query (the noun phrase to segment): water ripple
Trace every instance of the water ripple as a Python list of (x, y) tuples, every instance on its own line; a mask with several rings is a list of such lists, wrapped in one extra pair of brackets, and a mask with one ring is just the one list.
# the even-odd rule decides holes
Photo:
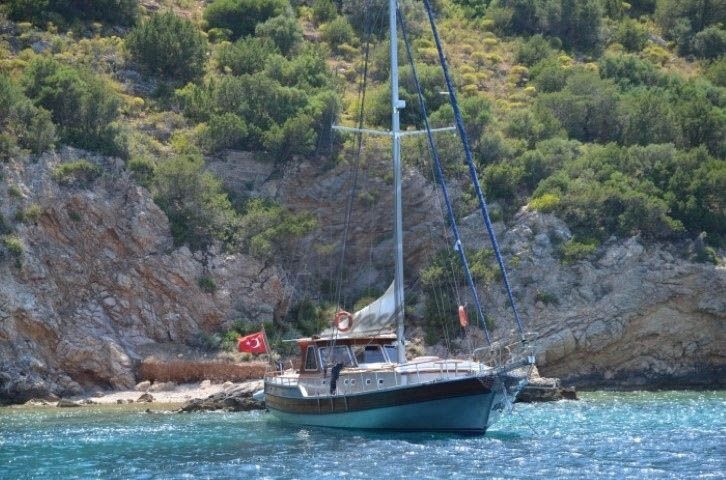
[(663, 392), (659, 393), (593, 393), (584, 395), (584, 401), (526, 405), (517, 405), (517, 414), (506, 418), (484, 437), (435, 434), (371, 433), (286, 426), (263, 412), (172, 415), (151, 415), (141, 412), (88, 408), (66, 411), (58, 409), (0, 409), (0, 479), (60, 478), (149, 479), (263, 478), (286, 479), (331, 478), (359, 479), (382, 478), (413, 478), (417, 479), (520, 478), (726, 478), (726, 392)]

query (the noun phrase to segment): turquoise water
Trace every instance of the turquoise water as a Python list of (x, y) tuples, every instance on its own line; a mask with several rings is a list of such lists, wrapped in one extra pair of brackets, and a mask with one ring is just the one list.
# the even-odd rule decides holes
[(77, 409), (0, 409), (0, 479), (30, 478), (57, 479), (92, 478), (112, 479), (221, 478), (362, 478), (366, 479), (431, 478), (726, 478), (726, 392), (664, 392), (660, 393), (585, 393), (581, 402), (516, 405), (516, 413), (501, 422), (483, 438), (436, 434), (389, 434), (301, 428), (283, 425), (264, 412), (236, 413), (164, 414), (96, 407)]

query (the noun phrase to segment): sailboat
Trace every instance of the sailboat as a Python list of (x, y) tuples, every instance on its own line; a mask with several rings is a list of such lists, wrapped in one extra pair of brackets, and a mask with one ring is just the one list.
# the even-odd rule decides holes
[[(393, 281), (381, 297), (358, 311), (351, 313), (340, 310), (331, 321), (331, 326), (315, 336), (295, 340), (301, 353), (297, 368), (271, 372), (264, 378), (264, 395), (267, 408), (276, 417), (288, 423), (299, 425), (359, 429), (407, 431), (439, 431), (482, 434), (505, 412), (510, 410), (519, 391), (526, 385), (528, 372), (534, 362), (530, 340), (522, 329), (503, 262), (476, 174), (453, 87), (441, 46), (429, 0), (424, 0), (433, 32), (457, 123), (456, 127), (433, 129), (428, 124), (420, 86), (417, 82), (420, 103), (424, 113), (425, 130), (413, 132), (400, 130), (399, 112), (406, 104), (399, 98), (397, 38), (399, 21), (412, 60), (403, 22), (396, 0), (389, 0), (390, 57), (391, 65), (391, 130), (384, 132), (343, 127), (338, 130), (391, 136), (392, 144), (394, 191), (394, 250), (395, 272)], [(450, 226), (455, 240), (454, 247), (464, 268), (479, 321), (486, 334), (487, 345), (473, 350), (467, 359), (424, 357), (406, 359), (404, 318), (402, 178), (401, 171), (401, 136), (414, 133), (427, 136), (448, 213)], [(433, 137), (439, 130), (457, 130), (462, 141), (487, 230), (500, 266), (520, 333), (520, 338), (510, 344), (492, 342), (485, 325), (481, 304), (469, 270), (464, 247), (460, 238)]]

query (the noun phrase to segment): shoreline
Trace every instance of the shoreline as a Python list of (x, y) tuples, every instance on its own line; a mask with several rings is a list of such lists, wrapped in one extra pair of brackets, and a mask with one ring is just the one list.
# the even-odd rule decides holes
[[(163, 405), (180, 407), (191, 400), (200, 399), (205, 399), (213, 395), (231, 391), (242, 386), (252, 387), (262, 380), (250, 380), (242, 382), (234, 382), (214, 383), (206, 380), (201, 382), (170, 385), (162, 384), (160, 389), (155, 389), (153, 384), (148, 388), (137, 388), (124, 390), (102, 391), (91, 394), (57, 398), (34, 398), (23, 403), (9, 404), (0, 404), (0, 408), (42, 408), (46, 407), (59, 408), (94, 406), (104, 406), (123, 407), (135, 405), (147, 407)], [(66, 403), (60, 406), (59, 403)]]
[[(31, 399), (23, 403), (9, 404), (0, 404), (0, 409), (49, 408), (96, 407), (141, 410), (147, 410), (152, 409), (161, 411), (166, 410), (178, 411), (182, 406), (193, 400), (203, 400), (213, 395), (232, 391), (241, 387), (253, 388), (262, 380), (251, 380), (242, 382), (234, 382), (214, 383), (206, 381), (168, 386), (166, 390), (149, 391), (133, 389), (98, 392), (94, 394), (60, 398)], [(588, 388), (577, 389), (577, 393), (653, 393), (670, 391), (675, 392), (721, 392), (726, 391), (721, 385), (713, 388), (696, 388), (692, 387), (676, 388)], [(145, 395), (151, 395), (151, 399)], [(62, 401), (65, 405), (59, 405)]]

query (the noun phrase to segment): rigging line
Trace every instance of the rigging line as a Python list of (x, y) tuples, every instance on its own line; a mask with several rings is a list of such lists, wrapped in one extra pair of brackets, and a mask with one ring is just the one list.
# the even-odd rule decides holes
[(418, 98), (427, 135), (429, 146), (434, 163), (438, 182), (440, 184), (445, 201), (451, 229), (455, 239), (454, 249), (458, 253), (476, 306), (478, 319), (480, 327), (484, 331), (488, 345), (491, 345), (491, 338), (485, 320), (483, 311), (478, 294), (469, 266), (461, 239), (451, 203), (440, 160), (431, 131), (421, 85), (419, 81), (410, 45), (404, 20), (399, 8), (397, 8), (398, 17), (402, 32), (408, 58), (411, 64), (414, 81), (416, 85)]
[[(335, 298), (337, 308), (341, 308), (341, 303), (343, 276), (347, 246), (348, 235), (350, 227), (351, 215), (357, 187), (361, 153), (362, 149), (362, 132), (358, 132), (357, 137), (357, 146), (353, 171), (352, 173), (353, 177), (351, 190), (347, 202), (345, 216), (345, 223), (342, 242), (342, 247), (338, 269)], [(362, 130), (364, 118), (364, 108), (367, 82), (371, 32), (372, 28), (372, 23), (370, 17), (370, 11), (366, 7), (366, 41), (364, 53), (364, 69), (358, 94), (359, 99), (358, 128)]]
[(442, 68), (447, 86), (450, 101), (454, 114), (456, 125), (463, 145), (470, 176), (476, 192), (484, 222), (488, 233), (501, 271), (508, 296), (519, 332), (521, 342), (526, 342), (522, 324), (516, 306), (505, 266), (491, 221), (486, 200), (482, 191), (474, 163), (468, 137), (463, 125), (463, 119), (459, 108), (455, 90), (449, 73), (448, 67), (436, 26), (430, 0), (423, 0), (432, 30)]

